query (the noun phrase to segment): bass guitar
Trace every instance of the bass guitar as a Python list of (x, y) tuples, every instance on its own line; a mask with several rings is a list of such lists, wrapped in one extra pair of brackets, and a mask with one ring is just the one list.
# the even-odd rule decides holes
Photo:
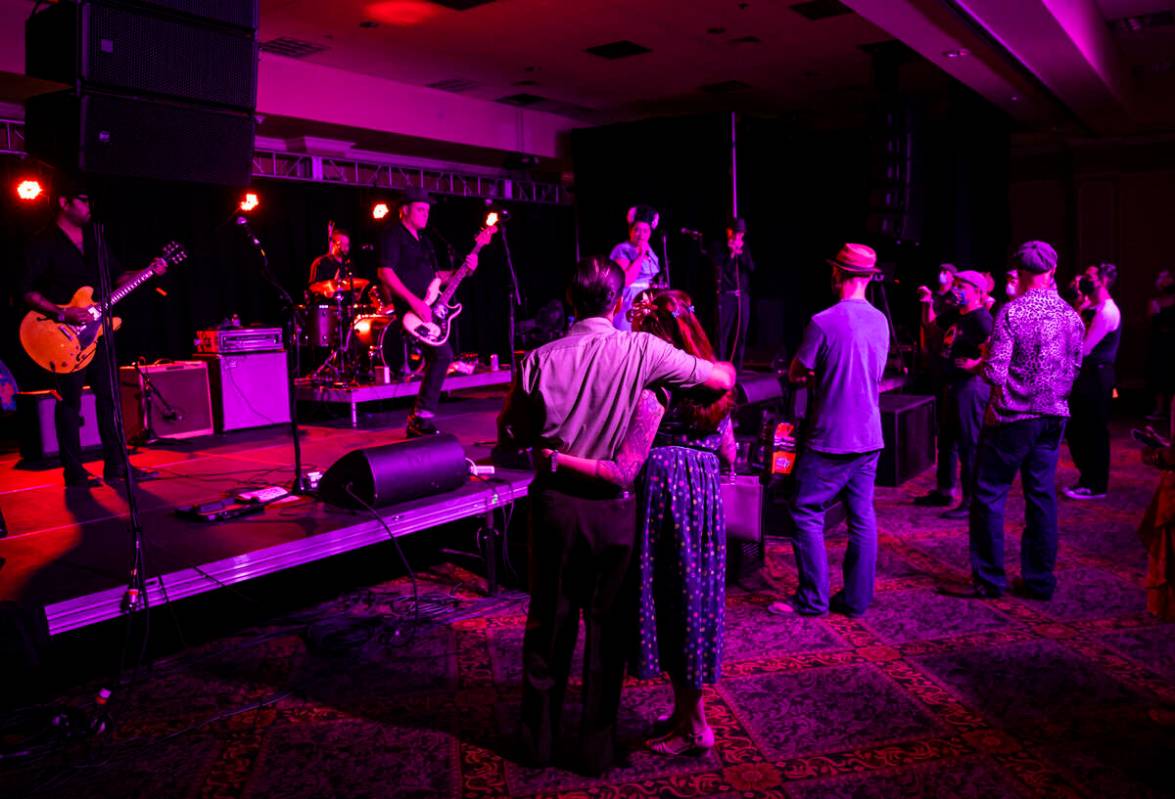
[(410, 311), (405, 313), (403, 319), (404, 330), (424, 344), (435, 347), (445, 343), (449, 337), (453, 320), (462, 312), (462, 304), (449, 304), (461, 281), (475, 268), (470, 259), (479, 253), (481, 249), (489, 243), (498, 229), (496, 216), (482, 228), (475, 238), (475, 246), (459, 268), (442, 291), (440, 278), (434, 278), (428, 287), (423, 301), (431, 310), (432, 322), (425, 322), (418, 316)]
[[(84, 286), (77, 290), (68, 305), (59, 307), (84, 308), (89, 314), (91, 320), (81, 325), (70, 324), (35, 310), (26, 314), (20, 326), (19, 337), (26, 352), (39, 366), (53, 373), (70, 373), (84, 370), (92, 360), (103, 331), (102, 314), (169, 266), (180, 263), (188, 257), (180, 243), (172, 242), (163, 247), (160, 257), (130, 281), (113, 291), (109, 299), (99, 305), (94, 302), (92, 287)], [(121, 319), (116, 317), (111, 320), (114, 331), (121, 327)]]

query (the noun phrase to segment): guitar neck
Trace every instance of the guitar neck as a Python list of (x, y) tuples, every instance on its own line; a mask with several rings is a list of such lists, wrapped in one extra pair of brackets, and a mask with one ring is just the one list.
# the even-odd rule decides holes
[(460, 283), (473, 269), (468, 262), (469, 257), (473, 256), (478, 254), (484, 245), (478, 242), (464, 260), (461, 267), (456, 271), (443, 292), (438, 298), (438, 302), (448, 304), (455, 293)]
[(110, 308), (133, 292), (140, 286), (152, 278), (155, 274), (154, 270), (148, 268), (143, 270), (134, 278), (112, 292), (108, 300), (103, 304), (105, 309)]

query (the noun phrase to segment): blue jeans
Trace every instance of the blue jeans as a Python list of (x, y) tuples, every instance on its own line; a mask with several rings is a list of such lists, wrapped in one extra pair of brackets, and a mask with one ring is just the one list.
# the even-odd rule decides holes
[(872, 602), (877, 555), (877, 529), (873, 498), (879, 451), (859, 454), (835, 455), (808, 450), (802, 453), (796, 468), (797, 493), (791, 510), (795, 527), (793, 544), (798, 570), (799, 586), (793, 602), (797, 610), (806, 613), (823, 613), (829, 609), (829, 571), (824, 539), (825, 510), (839, 497), (843, 498), (846, 507), (849, 541), (844, 563), (844, 610), (856, 614), (863, 613)]
[(1064, 438), (1065, 418), (1048, 416), (984, 428), (977, 457), (974, 494), (970, 508), (970, 551), (973, 579), (978, 587), (999, 593), (1008, 589), (1004, 565), (1004, 520), (1006, 500), (1015, 476), (1019, 471), (1025, 500), (1025, 525), (1021, 545), (1021, 575), (1028, 590), (1041, 596), (1050, 596), (1055, 588), (1054, 568), (1056, 559), (1058, 535), (1055, 477), (1061, 442)]

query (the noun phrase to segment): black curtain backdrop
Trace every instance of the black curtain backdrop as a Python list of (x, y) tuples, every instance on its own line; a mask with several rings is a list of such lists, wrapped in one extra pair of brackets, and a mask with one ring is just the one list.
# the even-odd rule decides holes
[[(189, 250), (190, 258), (161, 279), (138, 290), (117, 307), (125, 325), (117, 338), (121, 363), (137, 358), (183, 358), (192, 354), (194, 332), (236, 314), (246, 323), (281, 325), (283, 312), (275, 292), (262, 276), (257, 256), (231, 221), (244, 191), (193, 185), (118, 180), (93, 192), (96, 213), (106, 222), (110, 245), (128, 270), (144, 266), (167, 240), (180, 240)], [(284, 287), (301, 302), (311, 260), (325, 251), (329, 219), (351, 232), (353, 259), (361, 276), (374, 276), (374, 254), (361, 251), (362, 244), (377, 242), (380, 225), (397, 223), (394, 212), (380, 224), (371, 218), (371, 205), (380, 200), (394, 203), (395, 193), (354, 187), (280, 181), (257, 181), (261, 204), (249, 217), (252, 228), (265, 246), (273, 270)], [(505, 203), (512, 215), (507, 234), (525, 300), (520, 322), (553, 297), (562, 297), (564, 282), (575, 260), (575, 221), (572, 207)], [(27, 359), (18, 343), (17, 328), (25, 310), (17, 293), (25, 242), (34, 232), (53, 220), (49, 200), (27, 205), (16, 200), (15, 182), (32, 172), (27, 164), (12, 157), (0, 159), (3, 198), (0, 202), (0, 235), (6, 279), (0, 292), (0, 358), (14, 371), (23, 391), (47, 386), (47, 376)], [(479, 269), (463, 283), (457, 299), (466, 306), (458, 325), (458, 350), (507, 358), (508, 277), (500, 234), (481, 254)], [(451, 245), (458, 261), (470, 250), (486, 210), (483, 200), (436, 196), (429, 227)], [(447, 248), (438, 240), (438, 252), (444, 259)]]

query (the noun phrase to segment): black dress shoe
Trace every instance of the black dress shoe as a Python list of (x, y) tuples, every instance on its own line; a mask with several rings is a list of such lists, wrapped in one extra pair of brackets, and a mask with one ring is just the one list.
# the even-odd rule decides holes
[(952, 504), (953, 499), (950, 495), (944, 494), (935, 490), (914, 499), (914, 505), (924, 507), (948, 507)]
[(81, 475), (67, 475), (64, 481), (66, 488), (83, 488), (87, 489), (97, 487), (101, 485), (102, 481), (95, 476), (84, 471)]
[(864, 615), (864, 611), (858, 611), (849, 607), (843, 593), (838, 592), (831, 597), (829, 605), (831, 612), (843, 615), (849, 618), (858, 618)]
[(979, 585), (953, 586), (945, 585), (937, 587), (937, 593), (944, 596), (963, 599), (991, 600), (1000, 598), (1004, 594), (1001, 590), (988, 586)]
[(1046, 592), (1034, 589), (1030, 587), (1024, 582), (1022, 578), (1014, 578), (1012, 586), (1012, 593), (1016, 596), (1029, 599), (1041, 601), (1050, 601), (1053, 595), (1052, 592)]
[[(150, 470), (146, 470), (132, 466), (132, 472), (136, 483), (147, 482), (160, 479), (161, 475), (158, 471)], [(125, 470), (119, 469), (105, 469), (103, 479), (108, 483), (126, 481), (126, 474)]]
[(406, 430), (406, 433), (409, 438), (416, 438), (433, 436), (438, 435), (440, 431), (433, 422), (431, 418), (421, 417), (413, 415), (409, 417)]

